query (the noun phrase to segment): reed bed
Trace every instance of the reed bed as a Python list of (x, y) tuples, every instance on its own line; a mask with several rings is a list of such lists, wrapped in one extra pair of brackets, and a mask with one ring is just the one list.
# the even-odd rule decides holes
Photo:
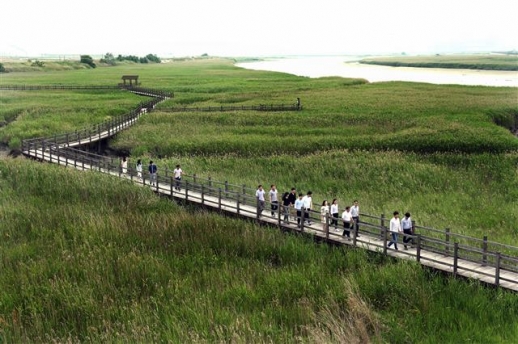
[(188, 208), (181, 208), (165, 199), (158, 198), (149, 190), (109, 176), (20, 160), (2, 159), (0, 165), (2, 194), (1, 211), (0, 338), (6, 342), (294, 342), (405, 342), (437, 342), (484, 341), (496, 338), (504, 342), (513, 340), (517, 334), (514, 320), (518, 308), (516, 294), (486, 288), (474, 282), (467, 282), (436, 275), (411, 262), (399, 262), (377, 254), (315, 244), (310, 239), (286, 234), (250, 223)]

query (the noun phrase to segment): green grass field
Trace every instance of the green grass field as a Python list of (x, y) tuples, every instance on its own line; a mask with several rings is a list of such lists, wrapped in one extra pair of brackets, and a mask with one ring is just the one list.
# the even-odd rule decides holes
[(518, 71), (518, 55), (481, 54), (475, 55), (446, 55), (424, 56), (398, 56), (390, 57), (368, 58), (361, 60), (360, 63), (400, 67), (440, 68), (463, 69), (495, 70)]
[[(238, 220), (177, 206), (129, 183), (91, 172), (84, 173), (24, 160), (0, 158), (1, 207), (0, 342), (381, 342), (444, 343), (477, 342), (511, 343), (518, 335), (516, 294), (484, 287), (477, 283), (441, 276), (408, 262), (399, 262), (362, 251), (333, 248)], [(389, 215), (393, 210), (410, 211), (418, 224), (441, 228), (449, 227), (453, 232), (518, 245), (518, 140), (506, 129), (494, 123), (494, 117), (511, 118), (518, 113), (515, 88), (443, 86), (397, 82), (369, 84), (361, 80), (334, 78), (311, 79), (278, 73), (251, 71), (235, 68), (230, 60), (211, 59), (152, 65), (131, 65), (83, 70), (8, 73), (1, 76), (0, 85), (14, 84), (117, 85), (122, 74), (138, 74), (144, 86), (174, 91), (176, 95), (109, 143), (114, 151), (130, 151), (130, 164), (140, 158), (156, 160), (160, 170), (180, 163), (187, 173), (252, 186), (274, 183), (283, 191), (295, 185), (299, 191), (313, 190), (316, 202), (337, 197), (342, 207), (358, 198), (363, 212)], [(21, 139), (63, 133), (125, 113), (145, 99), (124, 92), (34, 91), (18, 92), (0, 91), (0, 139), (16, 149)], [(245, 105), (292, 103), (300, 96), (305, 110), (300, 112), (168, 113), (159, 109), (178, 106)]]
[(0, 338), (2, 342), (272, 342), (418, 342), (427, 343), (496, 342), (511, 343), (517, 336), (518, 299), (514, 293), (483, 287), (477, 283), (444, 277), (423, 269), (415, 263), (394, 260), (375, 254), (315, 244), (311, 240), (282, 233), (247, 222), (176, 205), (126, 181), (92, 172), (80, 172), (21, 159), (2, 159), (0, 163), (1, 210)]

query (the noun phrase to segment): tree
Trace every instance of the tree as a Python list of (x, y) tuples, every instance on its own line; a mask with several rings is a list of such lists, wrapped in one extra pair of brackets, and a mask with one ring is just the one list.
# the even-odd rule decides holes
[(153, 54), (149, 54), (145, 57), (149, 62), (160, 63), (161, 63), (161, 60), (157, 55)]
[(4, 66), (1, 62), (0, 64), (0, 73), (5, 73), (6, 71)]
[(92, 57), (88, 55), (81, 55), (80, 58), (80, 63), (83, 63), (88, 65), (93, 68), (96, 68), (96, 64), (94, 62)]
[(31, 66), (36, 67), (44, 67), (44, 62), (37, 60), (33, 62), (32, 62)]
[(112, 66), (116, 64), (115, 58), (113, 54), (111, 53), (106, 53), (102, 59), (99, 61), (102, 63), (109, 64), (107, 65), (112, 65)]

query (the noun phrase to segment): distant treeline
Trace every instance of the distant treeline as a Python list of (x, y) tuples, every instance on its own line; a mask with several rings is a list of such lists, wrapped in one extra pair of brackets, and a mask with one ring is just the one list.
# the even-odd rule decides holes
[(518, 55), (500, 53), (502, 54), (492, 53), (494, 54), (448, 55), (443, 55), (439, 54), (427, 56), (398, 56), (378, 58), (369, 58), (361, 60), (360, 63), (368, 64), (381, 65), (396, 67), (410, 67), (433, 68), (467, 69), (484, 70), (493, 70), (518, 71)]
[(148, 54), (144, 57), (140, 57), (133, 55), (123, 55), (119, 54), (116, 59), (112, 53), (106, 53), (103, 58), (100, 59), (100, 62), (105, 64), (114, 65), (118, 62), (127, 61), (131, 61), (137, 63), (160, 63), (161, 59), (157, 55), (153, 54)]
[(461, 69), (490, 70), (518, 71), (518, 65), (512, 66), (513, 65), (490, 64), (464, 63), (455, 63), (433, 62), (412, 62), (390, 61), (380, 61), (368, 60), (366, 61), (359, 61), (364, 64), (380, 65), (396, 67), (407, 67), (430, 68), (438, 68)]

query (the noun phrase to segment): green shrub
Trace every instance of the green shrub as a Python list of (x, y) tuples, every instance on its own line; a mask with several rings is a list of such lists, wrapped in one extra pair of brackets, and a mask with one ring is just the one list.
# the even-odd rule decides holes
[(83, 63), (88, 65), (93, 68), (96, 68), (96, 64), (94, 62), (92, 57), (88, 55), (81, 55), (80, 58), (80, 63)]

